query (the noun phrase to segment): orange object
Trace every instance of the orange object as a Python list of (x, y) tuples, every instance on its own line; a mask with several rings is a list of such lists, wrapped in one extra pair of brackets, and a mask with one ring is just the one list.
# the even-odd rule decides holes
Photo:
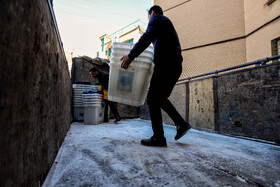
[(108, 89), (103, 89), (103, 94), (104, 92), (103, 98), (106, 100), (108, 100)]

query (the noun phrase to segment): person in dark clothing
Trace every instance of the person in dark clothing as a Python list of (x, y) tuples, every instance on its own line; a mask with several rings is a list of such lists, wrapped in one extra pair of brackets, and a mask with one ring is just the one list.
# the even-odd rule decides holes
[(103, 89), (104, 97), (105, 108), (104, 111), (104, 122), (108, 122), (108, 104), (110, 108), (111, 109), (113, 114), (115, 118), (115, 123), (116, 123), (121, 120), (120, 116), (116, 107), (116, 103), (111, 101), (108, 101), (108, 90), (109, 78), (109, 74), (98, 69), (98, 68), (92, 67), (94, 68), (89, 69), (89, 73), (90, 73), (92, 77), (97, 78), (99, 82)]
[(149, 20), (149, 23), (146, 31), (135, 45), (128, 55), (121, 58), (122, 63), (121, 68), (127, 69), (132, 61), (138, 56), (152, 43), (154, 47), (154, 64), (155, 62), (154, 72), (151, 79), (149, 91), (147, 97), (147, 105), (148, 103), (152, 123), (153, 135), (151, 138), (141, 140), (141, 144), (148, 146), (167, 146), (163, 130), (161, 108), (171, 117), (177, 127), (177, 133), (174, 140), (177, 140), (186, 134), (191, 127), (182, 117), (168, 99), (174, 87), (182, 72), (182, 63), (183, 59), (181, 53), (181, 48), (177, 33), (172, 23), (168, 18), (164, 16), (161, 7), (155, 5), (150, 8), (148, 16)]

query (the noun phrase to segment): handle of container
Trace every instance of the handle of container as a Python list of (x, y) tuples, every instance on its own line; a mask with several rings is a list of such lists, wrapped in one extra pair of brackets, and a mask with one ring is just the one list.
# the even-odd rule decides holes
[(152, 75), (153, 73), (154, 67), (154, 63), (152, 63), (151, 66), (149, 74)]

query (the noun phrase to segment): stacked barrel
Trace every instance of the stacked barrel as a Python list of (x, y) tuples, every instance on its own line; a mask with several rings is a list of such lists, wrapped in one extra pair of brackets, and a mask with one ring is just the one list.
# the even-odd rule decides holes
[(93, 125), (98, 124), (103, 122), (104, 113), (104, 109), (102, 101), (103, 96), (100, 94), (92, 92), (93, 93), (84, 93), (83, 96), (84, 117), (84, 123), (87, 125)]
[(87, 90), (99, 90), (99, 86), (97, 85), (93, 85), (77, 84), (73, 84), (73, 115), (74, 121), (84, 121), (84, 116), (83, 99), (83, 92)]
[(154, 51), (152, 46), (150, 46), (146, 49), (132, 62), (127, 70), (121, 68), (121, 57), (128, 54), (133, 47), (135, 45), (133, 44), (114, 42), (112, 46), (112, 56), (110, 60), (110, 72), (109, 79), (108, 100), (109, 100), (129, 105), (136, 106), (140, 106), (144, 104), (148, 89), (150, 80), (152, 75), (154, 66), (153, 59), (153, 51)]

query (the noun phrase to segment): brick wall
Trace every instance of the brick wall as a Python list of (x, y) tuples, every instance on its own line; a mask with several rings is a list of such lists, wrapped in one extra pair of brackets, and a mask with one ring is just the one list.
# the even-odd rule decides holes
[[(277, 2), (277, 0), (273, 3), (271, 5), (267, 5), (268, 0), (261, 0), (255, 1), (247, 0), (243, 0), (244, 2), (244, 9), (245, 15), (244, 13), (245, 23), (245, 28), (246, 34), (248, 34), (269, 21), (278, 16), (279, 16), (280, 4), (279, 0)], [(274, 30), (275, 33), (278, 30)]]
[[(242, 36), (245, 34), (243, 0), (192, 0), (171, 9), (164, 11), (164, 15), (171, 19), (178, 33), (181, 44), (182, 49), (193, 47), (234, 38)], [(159, 3), (160, 5), (163, 3)]]
[(204, 73), (246, 62), (246, 44), (245, 39), (237, 40), (215, 45), (211, 45), (206, 47), (199, 47), (194, 49), (188, 50), (190, 48), (240, 37), (245, 35), (244, 6), (244, 0), (222, 0), (218, 1), (214, 0), (178, 0), (174, 1), (158, 0), (154, 0), (154, 4), (160, 5), (163, 9), (164, 15), (171, 19), (178, 34), (183, 51), (182, 52), (184, 57), (182, 78)]
[(183, 62), (183, 70), (181, 78), (185, 78), (191, 76), (197, 75), (202, 73), (206, 73), (224, 68), (233, 66), (233, 64), (238, 65), (246, 63), (246, 56), (245, 39), (244, 39), (223, 43), (217, 45), (209, 46), (192, 50), (183, 51), (182, 53), (184, 61)]
[[(272, 23), (251, 35), (247, 37), (246, 42), (246, 51), (247, 61), (253, 61), (258, 59), (272, 56), (272, 46), (271, 41), (275, 39), (280, 37), (280, 18), (279, 19), (273, 22)], [(280, 8), (279, 7), (279, 12), (280, 12)], [(279, 3), (280, 5), (280, 0)], [(280, 17), (280, 13), (279, 14)]]
[[(272, 55), (271, 45), (271, 41), (280, 37), (280, 1), (275, 1), (271, 4), (267, 5), (268, 0), (261, 0), (257, 1), (247, 0), (176, 0), (172, 1), (164, 0), (154, 0), (154, 4), (161, 6), (165, 15), (171, 19), (177, 31), (181, 43), (182, 51), (184, 57), (182, 78), (209, 72), (218, 69), (229, 67), (262, 58), (268, 57)], [(269, 22), (277, 17), (277, 19), (270, 23)], [(215, 43), (222, 41), (224, 43)], [(250, 32), (252, 34), (247, 36)]]
[(68, 130), (71, 122), (71, 84), (65, 57), (59, 42), (52, 16), (48, 4), (48, 0), (38, 1), (33, 0), (25, 1), (9, 0), (11, 1), (1, 1), (0, 22), (0, 110), (0, 174), (0, 186), (38, 186), (42, 184), (52, 164)]
[[(253, 61), (261, 58), (268, 57), (272, 55), (271, 45), (271, 41), (279, 37), (280, 37), (280, 19), (278, 19), (266, 26), (249, 36), (246, 40), (246, 47), (247, 61)], [(245, 24), (246, 35), (248, 34), (277, 17), (280, 16), (280, 2), (276, 1), (270, 5), (267, 5), (268, 0), (260, 0), (255, 2), (250, 0), (244, 0)]]

